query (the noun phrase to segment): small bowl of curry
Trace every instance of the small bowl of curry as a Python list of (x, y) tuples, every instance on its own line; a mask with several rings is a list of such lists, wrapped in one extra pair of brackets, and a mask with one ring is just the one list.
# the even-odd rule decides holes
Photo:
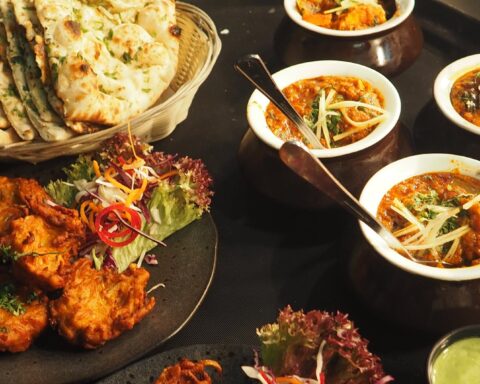
[(339, 37), (358, 37), (380, 33), (394, 28), (400, 24), (412, 13), (414, 6), (414, 0), (284, 0), (284, 7), (290, 19), (301, 27), (320, 34)]
[[(274, 74), (273, 78), (286, 97), (318, 138), (322, 144), (323, 148), (311, 150), (318, 158), (332, 158), (351, 154), (367, 149), (380, 141), (391, 132), (396, 125), (400, 116), (401, 104), (399, 95), (392, 83), (381, 74), (367, 67), (349, 62), (335, 61), (314, 61), (291, 66)], [(288, 140), (304, 140), (295, 125), (275, 107), (266, 97), (257, 90), (252, 95), (247, 106), (247, 116), (249, 124), (254, 132), (264, 143), (277, 150)]]
[(401, 254), (388, 246), (369, 228), (360, 222), (362, 232), (375, 251), (391, 263), (405, 271), (429, 278), (451, 281), (480, 279), (480, 161), (460, 156), (445, 154), (424, 154), (405, 158), (392, 163), (381, 169), (369, 180), (361, 194), (360, 201), (396, 237), (409, 252), (409, 256)]
[(475, 54), (456, 61), (446, 67), (440, 72), (435, 81), (434, 88), (434, 97), (439, 108), (446, 117), (457, 126), (480, 136), (480, 54)]

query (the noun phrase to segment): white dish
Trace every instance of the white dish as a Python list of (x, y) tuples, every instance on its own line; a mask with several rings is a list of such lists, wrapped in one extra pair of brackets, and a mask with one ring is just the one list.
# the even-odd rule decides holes
[[(384, 96), (384, 108), (388, 113), (388, 117), (382, 122), (366, 137), (354, 143), (337, 148), (327, 149), (315, 149), (311, 152), (319, 158), (331, 158), (346, 155), (360, 151), (374, 145), (382, 139), (394, 128), (398, 121), (401, 109), (401, 102), (398, 92), (389, 80), (377, 71), (361, 65), (342, 61), (314, 61), (300, 64), (286, 68), (274, 74), (273, 77), (278, 87), (282, 89), (297, 81), (322, 76), (351, 76), (367, 81)], [(260, 91), (255, 90), (250, 98), (247, 107), (247, 118), (250, 126), (258, 137), (269, 146), (278, 150), (284, 141), (276, 136), (267, 125), (265, 114), (269, 101)]]
[(472, 70), (480, 68), (480, 54), (470, 55), (454, 62), (445, 67), (437, 76), (434, 85), (434, 97), (438, 106), (444, 115), (452, 122), (459, 127), (475, 134), (480, 135), (480, 127), (463, 118), (454, 108), (451, 102), (450, 95), (452, 87), (456, 80)]
[[(360, 203), (372, 214), (376, 216), (379, 205), (384, 195), (395, 185), (406, 179), (414, 176), (432, 172), (446, 172), (456, 170), (463, 174), (480, 179), (480, 161), (460, 156), (448, 154), (422, 154), (401, 159), (390, 164), (380, 170), (369, 179), (360, 196)], [(480, 278), (480, 266), (444, 269), (425, 265), (414, 262), (401, 255), (388, 246), (376, 233), (360, 221), (361, 229), (365, 237), (377, 253), (396, 266), (408, 272), (430, 278), (451, 281), (460, 281)]]
[(396, 0), (398, 11), (398, 15), (392, 17), (384, 23), (374, 27), (358, 30), (347, 31), (345, 30), (338, 30), (317, 26), (304, 20), (297, 7), (296, 0), (284, 0), (284, 7), (289, 17), (298, 25), (314, 32), (325, 35), (341, 37), (357, 37), (370, 35), (386, 31), (395, 27), (403, 22), (412, 12), (414, 8), (415, 2), (414, 0)]

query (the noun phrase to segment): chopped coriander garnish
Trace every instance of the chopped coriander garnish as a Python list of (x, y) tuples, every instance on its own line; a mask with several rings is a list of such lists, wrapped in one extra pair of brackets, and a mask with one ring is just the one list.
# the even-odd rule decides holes
[(15, 289), (14, 285), (10, 283), (5, 284), (0, 284), (0, 308), (1, 308), (9, 312), (15, 316), (18, 316), (24, 314), (26, 310), (23, 304), (19, 300), (14, 293)]
[(131, 62), (132, 61), (132, 57), (131, 56), (128, 52), (124, 52), (124, 55), (123, 53), (122, 58), (123, 62), (127, 64)]

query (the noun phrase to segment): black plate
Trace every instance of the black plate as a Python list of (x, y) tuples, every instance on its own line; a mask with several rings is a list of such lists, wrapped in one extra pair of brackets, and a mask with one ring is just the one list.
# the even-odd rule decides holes
[(212, 374), (213, 382), (217, 384), (251, 384), (252, 380), (248, 379), (241, 369), (242, 365), (253, 365), (253, 347), (244, 345), (194, 345), (192, 346), (179, 348), (164, 352), (138, 362), (96, 383), (99, 384), (153, 384), (165, 367), (176, 363), (180, 358), (185, 357), (192, 360), (211, 359), (218, 361), (224, 370), (221, 379)]
[(29, 384), (56, 384), (77, 383), (97, 379), (123, 367), (158, 347), (182, 328), (192, 316), (202, 301), (211, 283), (216, 265), (217, 233), (212, 217), (208, 213), (200, 219), (168, 238), (166, 248), (157, 249), (158, 266), (146, 266), (151, 275), (149, 287), (164, 281), (166, 287), (157, 289), (152, 293), (155, 297), (156, 304), (152, 312), (132, 330), (109, 342), (102, 348), (92, 351), (81, 350), (70, 346), (51, 329), (47, 330), (28, 351), (18, 354), (0, 354), (0, 383)]

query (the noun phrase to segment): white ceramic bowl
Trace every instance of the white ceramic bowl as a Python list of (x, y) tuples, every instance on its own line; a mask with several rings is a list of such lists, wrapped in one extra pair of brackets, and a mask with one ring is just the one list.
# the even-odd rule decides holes
[[(286, 68), (274, 74), (273, 78), (281, 90), (296, 81), (322, 76), (350, 76), (359, 78), (368, 82), (384, 96), (384, 107), (390, 115), (381, 123), (366, 137), (354, 143), (337, 148), (312, 150), (313, 154), (320, 158), (329, 158), (341, 156), (357, 152), (367, 148), (380, 141), (394, 128), (398, 121), (401, 109), (401, 102), (398, 92), (389, 80), (377, 71), (361, 65), (342, 61), (314, 61), (300, 64)], [(266, 122), (265, 115), (269, 100), (256, 89), (250, 98), (247, 107), (247, 117), (250, 126), (258, 137), (270, 147), (279, 150), (284, 141), (273, 134)]]
[(357, 37), (371, 35), (391, 29), (402, 23), (413, 11), (415, 2), (414, 0), (396, 0), (397, 6), (399, 11), (398, 15), (391, 18), (384, 23), (370, 28), (359, 30), (347, 31), (331, 29), (317, 26), (304, 20), (297, 7), (296, 0), (284, 0), (284, 6), (288, 15), (296, 24), (309, 30), (320, 34), (341, 37)]
[[(457, 170), (464, 175), (480, 178), (480, 161), (465, 157), (448, 154), (422, 154), (401, 159), (386, 166), (372, 176), (365, 186), (360, 197), (361, 204), (371, 213), (376, 216), (379, 205), (384, 195), (395, 185), (406, 179), (414, 176), (432, 172), (445, 172)], [(392, 264), (408, 272), (434, 279), (453, 281), (460, 281), (480, 278), (480, 266), (445, 269), (420, 264), (410, 260), (393, 250), (373, 231), (365, 223), (360, 222), (361, 229), (367, 240), (379, 254)]]
[(434, 85), (434, 97), (438, 106), (445, 116), (456, 125), (475, 134), (480, 135), (480, 127), (463, 118), (454, 108), (451, 102), (450, 95), (452, 87), (456, 80), (472, 70), (480, 68), (480, 54), (470, 55), (454, 62), (445, 67), (437, 76)]

